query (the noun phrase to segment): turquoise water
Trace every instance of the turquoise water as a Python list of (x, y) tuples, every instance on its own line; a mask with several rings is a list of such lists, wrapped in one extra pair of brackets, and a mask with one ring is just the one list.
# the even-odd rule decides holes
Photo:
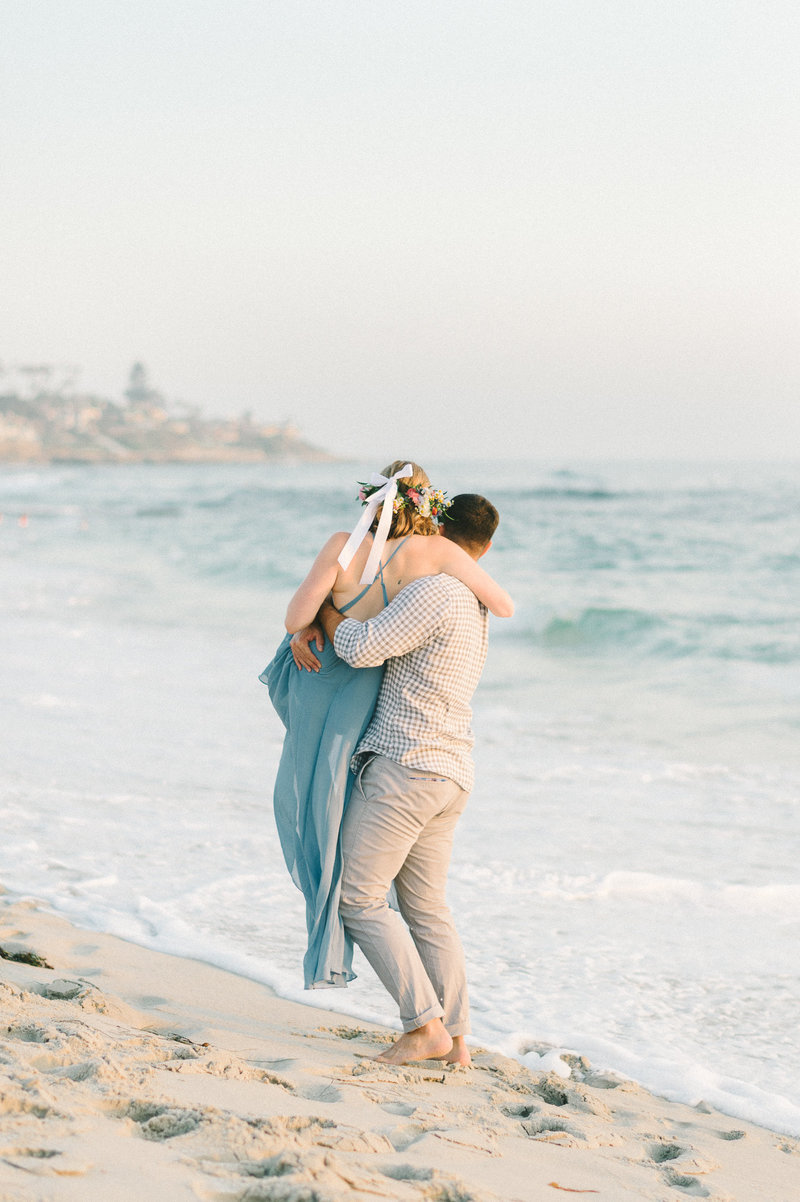
[[(800, 1133), (796, 1023), (798, 994), (800, 734), (800, 475), (794, 465), (451, 464), (427, 465), (437, 487), (487, 493), (502, 512), (501, 526), (486, 564), (514, 594), (518, 610), (511, 621), (493, 620), (489, 661), (475, 703), (477, 784), (458, 835), (450, 899), (464, 931), (478, 1038), (531, 1060), (538, 1040), (576, 1049), (671, 1096), (708, 1100), (732, 1112)], [(0, 878), (11, 888), (44, 896), (78, 921), (239, 968), (296, 997), (300, 991), (301, 904), (283, 869), (268, 803), (282, 733), (256, 677), (278, 640), (285, 603), (327, 535), (356, 521), (355, 482), (380, 464), (4, 469), (0, 485), (1, 713), (7, 748), (2, 763)], [(392, 1010), (363, 962), (358, 983), (323, 1003), (392, 1022)]]

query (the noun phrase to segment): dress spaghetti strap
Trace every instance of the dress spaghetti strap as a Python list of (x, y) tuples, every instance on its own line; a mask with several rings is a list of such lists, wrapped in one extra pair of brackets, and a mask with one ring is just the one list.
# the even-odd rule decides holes
[(384, 606), (388, 605), (389, 600), (383, 576), (384, 568), (387, 567), (391, 560), (411, 535), (407, 535), (397, 545), (387, 559), (385, 564), (380, 564), (376, 573), (372, 581), (363, 588), (357, 595), (344, 605), (339, 607), (339, 613), (345, 613), (354, 605), (363, 598), (376, 581), (380, 579), (381, 587), (383, 595)]

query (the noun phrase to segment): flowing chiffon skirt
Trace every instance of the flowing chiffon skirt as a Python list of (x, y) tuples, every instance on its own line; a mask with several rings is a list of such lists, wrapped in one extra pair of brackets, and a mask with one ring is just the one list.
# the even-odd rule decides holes
[(383, 675), (383, 667), (354, 669), (338, 657), (328, 639), (320, 656), (320, 672), (299, 671), (294, 663), (287, 634), (271, 662), (259, 678), (267, 685), (272, 703), (287, 730), (274, 789), (274, 813), (282, 850), (289, 872), (305, 898), (308, 944), (303, 963), (305, 988), (343, 986), (356, 975), (352, 971), (353, 944), (346, 932), (339, 914), (342, 868), (340, 837), (342, 821), (355, 779), (348, 764), (371, 718)]

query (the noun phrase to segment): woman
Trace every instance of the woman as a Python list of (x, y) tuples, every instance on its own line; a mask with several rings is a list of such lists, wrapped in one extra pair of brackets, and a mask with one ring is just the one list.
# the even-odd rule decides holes
[(344, 985), (352, 978), (352, 943), (346, 935), (338, 911), (341, 875), (339, 832), (353, 781), (348, 762), (371, 718), (384, 668), (353, 669), (338, 658), (329, 642), (318, 648), (319, 672), (300, 672), (293, 658), (292, 635), (312, 624), (324, 599), (331, 593), (338, 609), (363, 622), (374, 616), (414, 579), (443, 572), (457, 577), (497, 616), (510, 616), (514, 609), (510, 596), (462, 549), (449, 539), (435, 537), (448, 507), (444, 494), (431, 488), (427, 474), (416, 464), (397, 460), (361, 488), (360, 498), (366, 509), (352, 534), (337, 532), (327, 542), (289, 604), (285, 621), (288, 633), (271, 664), (260, 677), (268, 686), (273, 704), (287, 729), (274, 792), (275, 817), (286, 865), (305, 898), (308, 946), (304, 961), (305, 988)]

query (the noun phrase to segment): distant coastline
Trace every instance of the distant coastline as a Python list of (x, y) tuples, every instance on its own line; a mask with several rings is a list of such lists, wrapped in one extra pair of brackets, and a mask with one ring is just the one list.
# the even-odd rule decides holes
[(134, 363), (123, 402), (45, 385), (25, 396), (17, 388), (0, 389), (0, 461), (7, 463), (76, 463), (97, 464), (120, 463), (245, 463), (275, 461), (332, 461), (336, 457), (304, 440), (298, 430), (288, 423), (266, 423), (254, 419), (250, 413), (227, 419), (203, 417), (195, 406), (168, 404), (161, 394), (149, 387), (144, 366)]

